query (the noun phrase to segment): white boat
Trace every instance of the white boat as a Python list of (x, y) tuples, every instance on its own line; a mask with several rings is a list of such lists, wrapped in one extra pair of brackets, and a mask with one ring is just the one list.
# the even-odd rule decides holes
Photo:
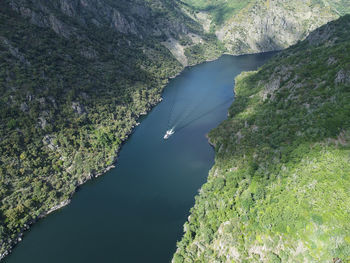
[(163, 138), (164, 138), (164, 140), (168, 139), (171, 135), (173, 135), (175, 131), (174, 132), (174, 128), (171, 129), (167, 131), (166, 132), (166, 133)]

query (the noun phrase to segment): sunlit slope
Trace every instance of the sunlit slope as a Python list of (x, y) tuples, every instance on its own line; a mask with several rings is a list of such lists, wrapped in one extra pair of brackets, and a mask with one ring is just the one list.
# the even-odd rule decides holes
[(65, 204), (79, 185), (99, 174), (114, 162), (120, 146), (136, 124), (136, 120), (160, 100), (160, 94), (169, 77), (177, 74), (186, 66), (216, 58), (223, 53), (239, 54), (278, 49), (289, 45), (302, 38), (312, 29), (347, 12), (347, 1), (289, 1), (194, 1), (186, 0), (187, 4), (170, 0), (54, 0), (50, 1), (32, 0), (0, 0), (0, 210), (0, 258), (4, 256), (28, 226), (53, 208)]
[(202, 0), (185, 0), (183, 2), (196, 12), (206, 12), (210, 14), (212, 20), (215, 25), (221, 25), (229, 19), (238, 13), (244, 8), (254, 1), (254, 0), (241, 1), (237, 0), (228, 1), (224, 0), (208, 0), (210, 1)]
[(330, 21), (336, 19), (340, 16), (350, 12), (348, 1), (335, 1), (317, 0), (309, 1), (299, 0), (295, 1), (269, 0), (226, 1), (220, 0), (202, 1), (184, 0), (184, 6), (204, 25), (208, 32), (215, 33), (217, 37), (224, 45), (228, 53), (235, 54), (250, 53), (254, 53), (286, 48), (300, 40), (305, 38), (310, 32)]
[(306, 40), (282, 52), (257, 71), (244, 73), (237, 77), (235, 89), (236, 99), (229, 111), (229, 118), (210, 133), (209, 137), (216, 150), (216, 165), (212, 168), (207, 182), (201, 189), (188, 221), (184, 227), (185, 232), (172, 262), (332, 262), (335, 257), (347, 263), (350, 259), (350, 87), (350, 16), (348, 15), (311, 33)]
[(327, 3), (333, 8), (341, 15), (344, 15), (350, 13), (350, 4), (348, 0), (329, 0), (324, 2)]

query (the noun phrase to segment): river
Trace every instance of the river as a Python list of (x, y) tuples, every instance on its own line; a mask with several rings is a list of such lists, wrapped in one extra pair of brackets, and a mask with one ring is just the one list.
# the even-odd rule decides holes
[[(69, 205), (34, 224), (30, 231), (25, 234), (24, 239), (4, 261), (8, 263), (34, 262), (39, 263), (89, 263), (104, 262), (137, 263), (141, 262), (158, 263), (169, 262), (176, 248), (176, 241), (181, 238), (184, 224), (194, 203), (194, 198), (202, 184), (205, 183), (208, 173), (214, 162), (214, 151), (204, 136), (226, 118), (227, 110), (233, 99), (234, 77), (243, 71), (253, 70), (267, 61), (275, 53), (265, 53), (256, 55), (232, 56), (225, 55), (215, 61), (204, 63), (184, 70), (179, 76), (170, 81), (163, 94), (164, 100), (148, 114), (123, 146), (115, 169), (81, 187)], [(168, 125), (178, 123), (178, 130), (166, 142), (163, 137)]]

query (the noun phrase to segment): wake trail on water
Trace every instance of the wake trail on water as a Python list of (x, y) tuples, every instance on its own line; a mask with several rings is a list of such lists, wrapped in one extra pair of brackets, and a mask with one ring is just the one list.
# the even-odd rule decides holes
[(208, 115), (209, 114), (214, 112), (230, 102), (232, 102), (233, 98), (229, 98), (222, 103), (213, 107), (207, 111), (203, 112), (198, 115), (196, 115), (192, 118), (187, 121), (185, 119), (179, 123), (173, 126), (174, 131), (178, 132), (184, 129), (194, 122)]
[(183, 123), (187, 123), (190, 119), (191, 117), (199, 107), (208, 98), (208, 94), (210, 90), (210, 88), (208, 88), (201, 92), (199, 97), (197, 97), (196, 101), (192, 103), (189, 102), (187, 105), (185, 105), (184, 109), (180, 109), (180, 113), (179, 111), (177, 115), (176, 113), (176, 109), (180, 106), (177, 105), (181, 105), (178, 100), (178, 90), (175, 91), (170, 109), (169, 118), (167, 126), (167, 130), (174, 129), (179, 126), (182, 126)]

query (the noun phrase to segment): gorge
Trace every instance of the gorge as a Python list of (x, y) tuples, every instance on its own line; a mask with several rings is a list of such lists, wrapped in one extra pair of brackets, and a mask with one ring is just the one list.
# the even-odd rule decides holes
[[(293, 112), (306, 108), (309, 120), (309, 128), (299, 125), (287, 128), (302, 138), (311, 136), (314, 142), (325, 140), (338, 142), (337, 147), (347, 147), (347, 106), (340, 99), (347, 100), (348, 74), (348, 58), (338, 56), (347, 53), (347, 16), (326, 27), (316, 28), (349, 12), (347, 0), (321, 1), (173, 1), (159, 0), (155, 1), (65, 0), (49, 1), (7, 0), (0, 3), (0, 89), (1, 95), (0, 156), (0, 253), (2, 258), (21, 239), (23, 231), (54, 208), (70, 200), (78, 187), (113, 165), (122, 144), (128, 138), (140, 117), (150, 111), (161, 99), (160, 95), (169, 78), (178, 74), (186, 67), (217, 58), (225, 53), (234, 55), (284, 49), (305, 38), (312, 31), (316, 29), (305, 41), (285, 52), (268, 65), (257, 82), (253, 73), (238, 77), (238, 91), (244, 91), (230, 111), (230, 118), (236, 115), (244, 121), (233, 120), (234, 125), (249, 127), (255, 132), (262, 131), (253, 119), (248, 118), (260, 103), (266, 104), (277, 112), (288, 115), (290, 105), (294, 105)], [(233, 173), (241, 182), (235, 202), (241, 203), (239, 193), (243, 193), (243, 208), (228, 212), (223, 204), (212, 206), (211, 199), (197, 202), (211, 204), (204, 210), (195, 206), (193, 213), (203, 215), (185, 224), (185, 235), (174, 258), (175, 262), (243, 260), (281, 261), (280, 250), (266, 244), (275, 244), (277, 238), (291, 237), (289, 231), (307, 220), (300, 215), (291, 226), (278, 226), (278, 234), (271, 238), (270, 233), (256, 234), (255, 239), (265, 244), (265, 248), (252, 248), (250, 243), (243, 249), (242, 242), (235, 241), (240, 247), (225, 246), (226, 240), (213, 236), (224, 233), (223, 228), (227, 223), (232, 233), (237, 233), (237, 226), (227, 219), (221, 227), (207, 220), (212, 214), (218, 217), (218, 208), (223, 205), (225, 212), (219, 221), (242, 214), (238, 221), (244, 225), (254, 225), (248, 212), (259, 202), (254, 196), (258, 188), (263, 201), (268, 196), (259, 188), (269, 181), (254, 181), (255, 170), (281, 181), (278, 169), (284, 169), (285, 165), (269, 170), (248, 153), (242, 153), (249, 165), (241, 171), (231, 158), (239, 162), (238, 156), (225, 156), (225, 169), (221, 169), (220, 153), (236, 147), (237, 142), (256, 146), (257, 141), (246, 141), (246, 130), (231, 130), (230, 119), (225, 125), (232, 134), (226, 134), (217, 129), (211, 141), (217, 149), (218, 174)], [(343, 229), (343, 235), (336, 236), (335, 248), (329, 241), (318, 241), (331, 236), (322, 233), (309, 243), (311, 248), (304, 244), (285, 252), (292, 263), (297, 259), (293, 251), (315, 251), (307, 256), (319, 260), (328, 260), (331, 256), (347, 258), (347, 235), (341, 219), (339, 224)], [(276, 130), (277, 143), (270, 140), (261, 150), (276, 160), (292, 149), (282, 144), (301, 143), (290, 134), (284, 135), (280, 128), (283, 123), (277, 122), (264, 137)], [(325, 230), (332, 225), (318, 212), (311, 216), (316, 225), (322, 222)], [(255, 100), (246, 97), (246, 85), (265, 98), (260, 102), (257, 95), (250, 94)], [(307, 100), (295, 100), (302, 94), (314, 94)], [(296, 240), (306, 240), (300, 232), (294, 232)], [(323, 119), (331, 128), (326, 130), (317, 119)], [(343, 106), (342, 110), (333, 108), (334, 101)], [(305, 64), (303, 75), (295, 69)], [(253, 240), (256, 229), (245, 236)], [(322, 251), (322, 258), (315, 256), (317, 249)], [(337, 90), (334, 96), (327, 92), (333, 89)], [(236, 168), (244, 175), (236, 176)], [(220, 185), (227, 185), (220, 176)], [(211, 179), (201, 192), (211, 185)], [(301, 83), (300, 76), (309, 81)], [(344, 189), (346, 182), (336, 188)], [(291, 123), (300, 119), (293, 117)], [(260, 88), (263, 82), (266, 90)], [(299, 60), (303, 57), (314, 59)], [(270, 119), (267, 115), (260, 119)], [(204, 247), (207, 253), (200, 252)], [(328, 48), (334, 53), (327, 53)]]
[[(181, 238), (183, 225), (193, 204), (195, 194), (205, 181), (209, 170), (213, 163), (213, 151), (204, 135), (226, 118), (228, 108), (233, 99), (233, 77), (243, 71), (256, 69), (274, 54), (261, 54), (236, 57), (224, 56), (214, 62), (206, 63), (187, 69), (170, 82), (163, 95), (163, 101), (148, 114), (141, 122), (122, 149), (115, 168), (102, 177), (89, 183), (76, 193), (71, 203), (60, 211), (53, 214), (34, 226), (5, 262), (22, 262), (29, 258), (34, 262), (97, 262), (101, 260), (105, 262), (170, 262), (177, 241)], [(197, 105), (196, 110), (189, 115), (190, 119), (210, 109), (216, 110), (193, 122), (187, 127), (177, 132), (165, 142), (163, 138), (174, 98), (175, 100), (174, 116), (182, 115), (189, 105)]]

